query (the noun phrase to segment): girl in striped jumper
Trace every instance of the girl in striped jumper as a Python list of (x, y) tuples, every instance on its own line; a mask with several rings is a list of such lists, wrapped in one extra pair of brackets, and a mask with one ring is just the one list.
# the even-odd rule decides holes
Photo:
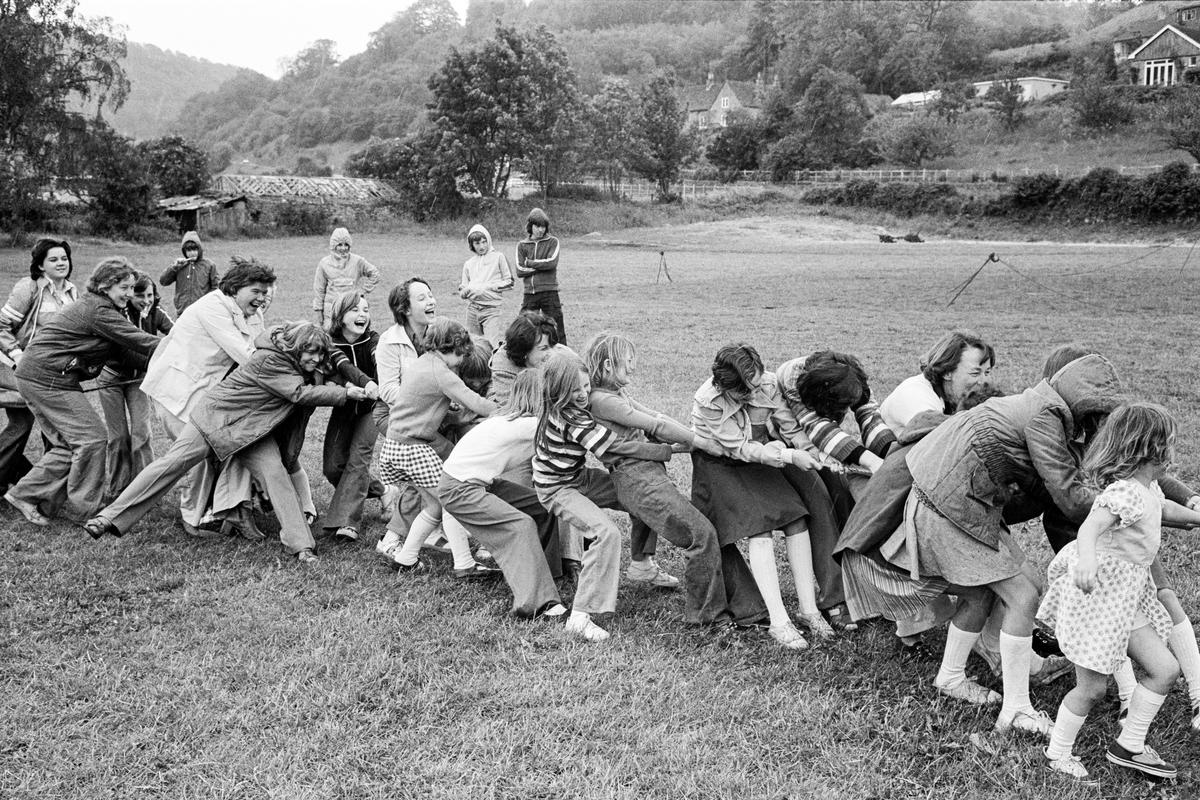
[(581, 360), (573, 354), (562, 353), (551, 356), (543, 366), (543, 399), (532, 460), (534, 487), (540, 503), (560, 520), (580, 532), (591, 543), (584, 553), (571, 615), (567, 623), (568, 632), (592, 643), (607, 639), (610, 634), (591, 620), (591, 615), (615, 611), (620, 562), (621, 532), (602, 508), (620, 508), (613, 480), (605, 470), (584, 466), (588, 451), (598, 457), (623, 456), (652, 461), (668, 462), (673, 452), (671, 445), (619, 440), (610, 430), (596, 422), (587, 409), (591, 388), (589, 376)]

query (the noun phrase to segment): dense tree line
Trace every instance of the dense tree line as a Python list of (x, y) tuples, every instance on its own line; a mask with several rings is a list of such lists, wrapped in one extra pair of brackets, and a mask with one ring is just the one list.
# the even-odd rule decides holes
[(156, 196), (197, 192), (209, 180), (206, 155), (180, 138), (168, 138), (137, 144), (115, 132), (103, 119), (102, 110), (119, 108), (130, 88), (119, 62), (125, 53), (125, 41), (105, 19), (90, 19), (76, 14), (76, 0), (3, 0), (0, 4), (0, 228), (12, 233), (48, 225), (54, 194), (63, 190), (87, 209), (93, 231), (126, 234), (150, 218)]

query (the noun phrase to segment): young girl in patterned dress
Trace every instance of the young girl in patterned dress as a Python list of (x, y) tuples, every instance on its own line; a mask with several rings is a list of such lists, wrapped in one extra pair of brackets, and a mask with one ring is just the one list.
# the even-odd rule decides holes
[(1144, 742), (1147, 730), (1181, 671), (1166, 644), (1172, 621), (1157, 595), (1149, 568), (1159, 550), (1162, 522), (1193, 524), (1197, 513), (1164, 498), (1157, 482), (1165, 473), (1173, 457), (1175, 422), (1165, 409), (1155, 404), (1133, 403), (1115, 409), (1087, 452), (1083, 471), (1097, 487), (1103, 486), (1075, 540), (1062, 549), (1049, 566), (1049, 587), (1036, 616), (1053, 626), (1064, 654), (1076, 665), (1077, 685), (1062, 701), (1045, 755), (1053, 769), (1084, 779), (1088, 773), (1071, 749), (1090, 708), (1105, 695), (1108, 678), (1128, 656), (1141, 665), (1146, 675), (1134, 691), (1127, 720), (1119, 736), (1105, 754), (1108, 761), (1159, 778), (1175, 778), (1176, 770)]

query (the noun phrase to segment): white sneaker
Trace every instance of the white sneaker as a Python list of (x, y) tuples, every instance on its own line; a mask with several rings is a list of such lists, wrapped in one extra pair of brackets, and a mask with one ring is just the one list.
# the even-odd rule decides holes
[(1043, 752), (1046, 756), (1049, 762), (1049, 767), (1053, 770), (1063, 773), (1078, 780), (1085, 780), (1089, 777), (1089, 773), (1082, 764), (1080, 759), (1072, 754), (1069, 754), (1061, 758), (1055, 759), (1049, 757), (1048, 753), (1044, 748)]
[(971, 678), (966, 678), (955, 684), (939, 685), (935, 681), (934, 685), (938, 692), (945, 696), (979, 706), (995, 705), (1003, 702), (1000, 694), (983, 686)]
[(382, 556), (390, 560), (395, 550), (401, 543), (401, 538), (399, 534), (388, 529), (380, 540), (376, 543), (375, 548), (376, 552)]
[(994, 726), (994, 732), (1005, 734), (1016, 731), (1036, 734), (1048, 738), (1053, 730), (1054, 722), (1045, 712), (1031, 708), (1016, 711), (1007, 714), (1002, 710)]
[(594, 623), (588, 614), (580, 612), (572, 612), (565, 626), (566, 631), (570, 634), (589, 642), (596, 643), (602, 642), (609, 638), (609, 633)]
[(656, 587), (673, 589), (679, 586), (679, 579), (671, 575), (661, 568), (651, 556), (639, 561), (631, 561), (625, 575), (628, 580), (649, 583)]

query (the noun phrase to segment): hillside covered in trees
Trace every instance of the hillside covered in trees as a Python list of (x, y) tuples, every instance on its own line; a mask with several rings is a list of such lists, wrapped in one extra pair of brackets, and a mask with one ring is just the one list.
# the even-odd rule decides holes
[(427, 122), (425, 112), (432, 96), (428, 82), (453, 49), (469, 48), (493, 35), (498, 22), (523, 31), (545, 26), (566, 53), (583, 96), (598, 95), (608, 77), (640, 86), (661, 70), (673, 71), (677, 85), (703, 83), (710, 72), (716, 79), (753, 80), (759, 73), (778, 84), (784, 102), (798, 102), (821, 67), (831, 65), (854, 76), (868, 93), (896, 95), (953, 80), (974, 79), (991, 69), (986, 56), (994, 51), (1070, 38), (1131, 7), (1129, 3), (998, 2), (780, 2), (776, 0), (669, 0), (651, 3), (633, 0), (472, 0), (464, 25), (446, 0), (419, 0), (373, 34), (365, 52), (342, 57), (329, 40), (316, 41), (298, 55), (279, 81), (243, 69), (216, 90), (194, 96), (181, 111), (173, 130), (200, 139), (218, 165), (235, 156), (270, 161), (290, 169), (303, 157), (303, 167), (341, 167), (343, 156), (373, 140), (413, 135)]

